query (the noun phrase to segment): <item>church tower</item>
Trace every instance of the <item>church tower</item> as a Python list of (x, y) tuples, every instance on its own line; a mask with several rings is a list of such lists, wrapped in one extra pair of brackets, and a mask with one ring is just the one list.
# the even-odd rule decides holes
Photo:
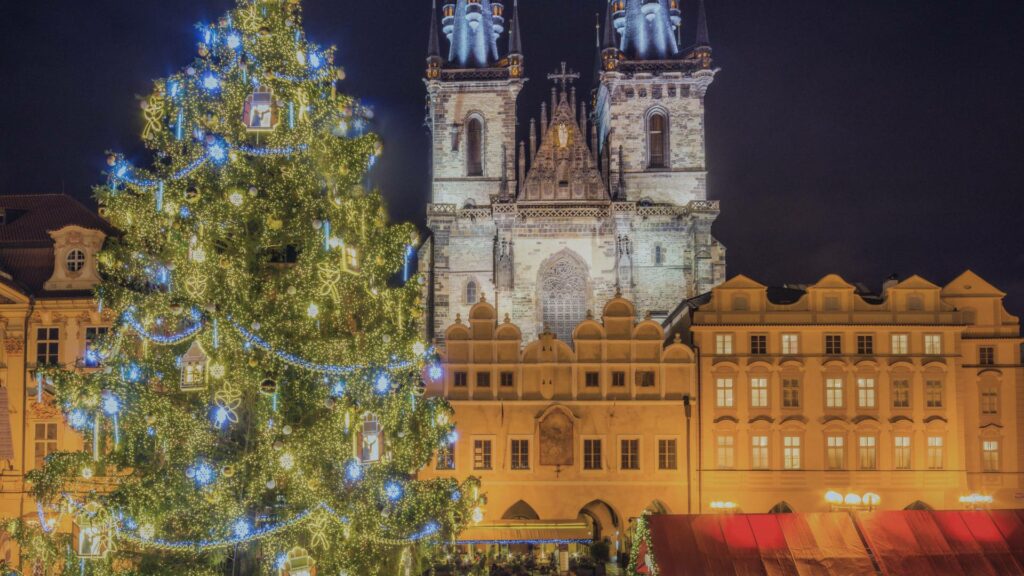
[[(439, 341), (449, 324), (468, 320), (469, 309), (486, 296), (499, 315), (520, 328), (525, 342), (547, 333), (572, 344), (574, 327), (617, 295), (633, 301), (640, 317), (664, 318), (683, 300), (705, 292), (724, 279), (724, 250), (711, 235), (711, 225), (718, 213), (718, 202), (707, 201), (703, 129), (703, 96), (714, 77), (706, 31), (697, 33), (700, 45), (688, 50), (679, 49), (681, 18), (677, 0), (609, 0), (605, 30), (598, 36), (599, 84), (592, 115), (588, 100), (579, 101), (574, 81), (580, 77), (564, 63), (546, 78), (552, 82), (550, 102), (540, 103), (539, 117), (530, 118), (527, 141), (515, 143), (517, 97), (524, 81), (518, 7), (513, 3), (506, 56), (497, 53), (497, 37), (504, 32), (504, 5), (494, 0), (451, 0), (443, 6), (442, 30), (449, 40), (448, 58), (442, 56), (436, 22), (432, 22), (426, 72), (433, 161), (432, 198), (426, 214), (431, 236), (420, 249), (420, 270), (426, 274), (427, 335)], [(697, 30), (707, 28), (702, 15)]]
[[(442, 54), (437, 28), (436, 0), (432, 11), (425, 83), (428, 95), (428, 124), (431, 134), (432, 173), (431, 202), (426, 219), (433, 236), (420, 252), (421, 269), (428, 271), (427, 302), (430, 315), (438, 321), (427, 329), (429, 333), (440, 333), (457, 312), (453, 305), (474, 304), (479, 296), (494, 291), (493, 263), (488, 250), (483, 258), (474, 258), (480, 245), (491, 246), (494, 242), (495, 229), (492, 221), (467, 224), (456, 219), (456, 210), (484, 209), (515, 192), (516, 186), (515, 160), (516, 100), (525, 80), (519, 28), (517, 0), (447, 0), (442, 7), (441, 24), (449, 46), (446, 59)], [(506, 53), (503, 57), (498, 50), (506, 27), (506, 3), (513, 1)]]
[(705, 149), (704, 98), (718, 70), (713, 68), (704, 0), (699, 0), (694, 45), (688, 49), (681, 48), (682, 24), (679, 0), (608, 0), (594, 118), (597, 125), (599, 147), (611, 184), (613, 199), (649, 205), (689, 206), (693, 253), (687, 256), (691, 272), (687, 280), (687, 292), (694, 294), (704, 293), (724, 279), (724, 249), (711, 236), (710, 227), (718, 212), (717, 203), (707, 200), (707, 171)]

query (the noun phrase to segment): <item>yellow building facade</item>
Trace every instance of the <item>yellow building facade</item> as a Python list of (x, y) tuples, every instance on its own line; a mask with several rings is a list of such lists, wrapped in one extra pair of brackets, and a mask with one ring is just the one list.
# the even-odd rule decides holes
[(427, 394), (448, 397), (454, 408), (458, 439), (424, 475), (479, 476), (488, 501), (483, 521), (493, 527), (513, 520), (588, 521), (595, 537), (621, 541), (622, 529), (645, 510), (703, 514), (718, 510), (713, 503), (731, 502), (744, 512), (829, 510), (825, 492), (879, 495), (879, 508), (961, 508), (960, 497), (972, 493), (992, 495), (996, 507), (1024, 506), (1020, 469), (1024, 448), (1019, 442), (1024, 404), (1019, 321), (1003, 308), (1003, 293), (969, 271), (942, 288), (917, 276), (887, 283), (881, 295), (873, 295), (833, 274), (806, 288), (770, 289), (741, 275), (686, 303), (663, 324), (642, 319), (629, 301), (617, 296), (606, 304), (599, 318), (588, 318), (573, 330), (573, 348), (549, 333), (524, 343), (519, 329), (483, 299), (446, 330), (442, 376), (428, 383)]
[[(46, 387), (39, 391), (33, 374), (36, 367), (45, 363), (91, 370), (87, 352), (90, 340), (109, 329), (112, 319), (109, 313), (100, 313), (91, 291), (99, 280), (95, 257), (111, 230), (103, 220), (69, 197), (61, 195), (0, 196), (0, 341), (0, 463), (0, 517), (35, 520), (38, 516), (35, 503), (27, 493), (24, 474), (41, 466), (46, 455), (58, 450), (77, 450), (82, 448), (82, 437), (69, 427)], [(0, 560), (17, 563), (16, 550), (5, 534), (0, 546)], [(88, 488), (101, 488), (104, 480), (95, 478)]]

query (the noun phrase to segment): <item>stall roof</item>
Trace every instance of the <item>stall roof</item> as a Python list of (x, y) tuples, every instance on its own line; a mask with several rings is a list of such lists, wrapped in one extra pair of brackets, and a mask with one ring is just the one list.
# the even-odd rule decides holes
[(590, 526), (585, 522), (574, 520), (512, 520), (473, 525), (461, 532), (457, 544), (532, 544), (555, 543), (592, 543), (592, 534)]
[(738, 575), (849, 575), (882, 574), (886, 576), (956, 576), (1024, 574), (1024, 510), (960, 511), (928, 511), (906, 510), (846, 513), (695, 515), (657, 515), (649, 517), (650, 548), (641, 564), (657, 563), (659, 576)]
[(875, 572), (871, 559), (858, 534), (852, 518), (846, 514), (808, 514), (655, 515), (649, 518), (653, 552), (660, 576), (747, 575), (822, 575), (861, 576)]

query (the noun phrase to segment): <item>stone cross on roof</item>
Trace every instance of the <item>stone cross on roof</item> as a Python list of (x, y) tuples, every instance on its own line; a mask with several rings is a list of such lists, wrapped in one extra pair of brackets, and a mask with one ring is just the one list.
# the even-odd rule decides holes
[(560, 85), (561, 90), (565, 91), (567, 84), (571, 84), (573, 80), (580, 78), (580, 74), (572, 71), (571, 69), (567, 69), (566, 61), (561, 62), (561, 67), (560, 71), (556, 70), (556, 72), (547, 75), (547, 78), (556, 82)]

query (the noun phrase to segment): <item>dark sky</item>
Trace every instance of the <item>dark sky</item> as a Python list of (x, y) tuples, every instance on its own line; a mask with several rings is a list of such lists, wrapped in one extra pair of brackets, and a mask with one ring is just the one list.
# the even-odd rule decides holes
[[(723, 203), (714, 234), (728, 247), (729, 274), (744, 273), (766, 283), (811, 282), (832, 271), (876, 288), (889, 273), (920, 274), (942, 285), (968, 266), (1011, 295), (1009, 307), (1016, 314), (1024, 313), (1024, 0), (707, 0), (716, 64), (723, 69), (706, 97), (710, 195)], [(66, 191), (87, 200), (103, 168), (105, 150), (138, 151), (141, 115), (135, 95), (149, 92), (150, 81), (182, 66), (195, 54), (194, 22), (213, 20), (232, 4), (229, 0), (49, 0), (5, 3), (0, 35), (0, 194)], [(349, 72), (342, 88), (374, 105), (386, 150), (375, 176), (397, 218), (422, 222), (429, 188), (422, 74), (429, 8), (428, 0), (305, 0), (306, 28), (313, 41), (339, 46), (338, 60)], [(583, 74), (586, 87), (593, 67), (593, 18), (605, 0), (520, 0), (527, 72), (532, 78), (520, 99), (521, 121), (537, 113), (548, 88), (543, 76), (563, 59)], [(687, 44), (692, 37), (696, 0), (684, 0)]]

